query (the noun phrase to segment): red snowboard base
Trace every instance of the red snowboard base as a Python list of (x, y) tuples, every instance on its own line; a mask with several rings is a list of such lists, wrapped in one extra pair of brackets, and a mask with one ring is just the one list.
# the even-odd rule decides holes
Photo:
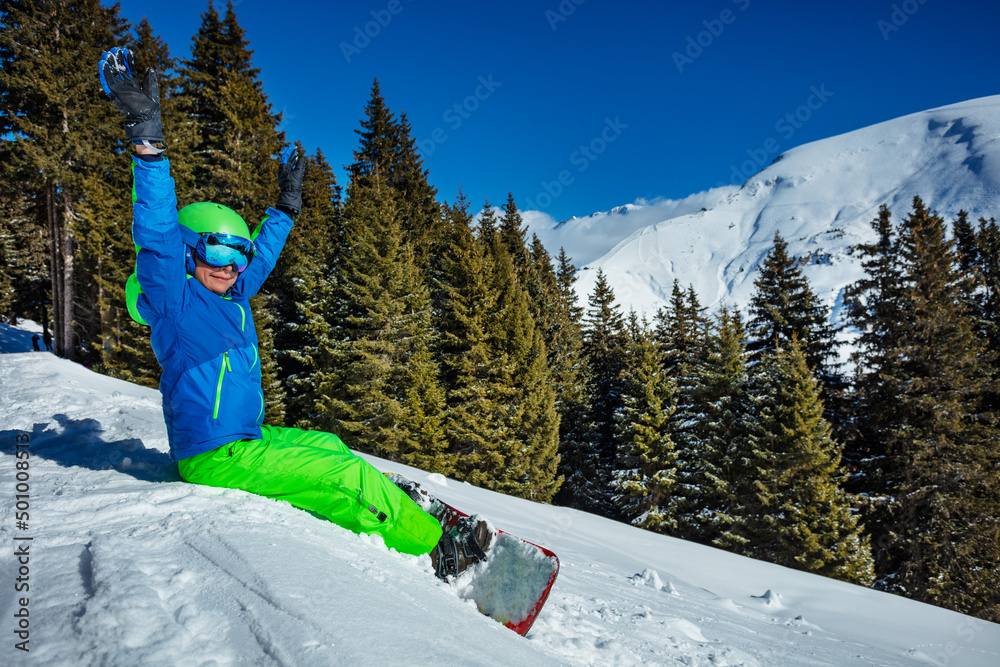
[[(495, 530), (495, 537), (487, 553), (487, 560), (474, 565), (457, 577), (454, 583), (461, 597), (475, 601), (480, 612), (500, 622), (523, 637), (532, 626), (548, 597), (559, 571), (559, 559), (551, 550), (526, 541), (500, 530)], [(449, 531), (460, 518), (470, 515), (439, 500), (434, 499), (449, 509), (443, 528)]]

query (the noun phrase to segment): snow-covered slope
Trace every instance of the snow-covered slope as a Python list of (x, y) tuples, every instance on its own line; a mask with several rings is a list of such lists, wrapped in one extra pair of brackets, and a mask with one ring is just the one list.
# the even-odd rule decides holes
[[(650, 313), (667, 301), (675, 277), (685, 287), (692, 284), (705, 306), (725, 301), (742, 308), (749, 302), (758, 265), (771, 246), (776, 230), (788, 241), (790, 254), (812, 258), (805, 272), (815, 292), (832, 305), (838, 304), (844, 286), (860, 277), (860, 269), (848, 253), (850, 246), (874, 238), (869, 224), (883, 203), (899, 218), (908, 214), (915, 195), (950, 220), (962, 208), (973, 218), (1000, 216), (1000, 96), (991, 96), (914, 114), (788, 150), (739, 188), (718, 188), (680, 201), (703, 201), (706, 210), (678, 210), (632, 232), (604, 255), (586, 264), (577, 284), (582, 304), (592, 291), (598, 267), (604, 270), (620, 304)], [(575, 228), (547, 226), (529, 212), (524, 218), (553, 253), (562, 245), (572, 246)], [(592, 223), (607, 238), (621, 228), (611, 213), (599, 215)], [(635, 219), (656, 211), (629, 211)]]
[[(158, 392), (101, 376), (47, 353), (32, 352), (29, 332), (0, 325), (0, 540), (0, 665), (337, 665), (456, 664), (537, 665), (560, 664), (811, 665), (1000, 665), (1000, 626), (922, 604), (650, 533), (580, 512), (507, 497), (373, 458), (378, 468), (403, 472), (454, 505), (489, 516), (498, 527), (554, 549), (562, 559), (561, 573), (545, 609), (525, 639), (482, 616), (451, 587), (435, 579), (426, 560), (387, 550), (379, 539), (355, 535), (280, 502), (241, 492), (183, 484), (169, 460)], [(26, 438), (30, 454), (28, 527), (19, 530), (15, 519), (15, 446)], [(19, 597), (28, 597), (30, 654), (16, 650), (15, 615), (22, 607)], [(17, 563), (15, 546), (30, 543), (29, 563)], [(31, 591), (14, 593), (18, 576), (27, 576)]]

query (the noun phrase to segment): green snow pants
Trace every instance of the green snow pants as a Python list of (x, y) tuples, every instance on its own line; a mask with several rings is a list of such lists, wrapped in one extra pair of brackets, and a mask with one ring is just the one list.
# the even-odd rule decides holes
[(210, 486), (239, 489), (280, 500), (317, 514), (353, 532), (380, 535), (387, 546), (401, 552), (416, 555), (428, 553), (435, 547), (442, 534), (442, 528), (435, 518), (421, 509), (413, 500), (368, 462), (350, 451), (335, 434), (264, 425), (261, 440), (241, 440), (178, 462), (180, 474), (188, 482)]

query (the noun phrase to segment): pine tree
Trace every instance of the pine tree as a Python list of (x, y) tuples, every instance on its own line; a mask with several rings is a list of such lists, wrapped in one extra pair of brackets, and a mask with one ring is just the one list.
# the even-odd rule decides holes
[(584, 318), (584, 354), (589, 367), (588, 400), (590, 411), (586, 421), (591, 430), (587, 441), (576, 452), (566, 452), (572, 458), (569, 465), (574, 474), (566, 480), (568, 485), (573, 483), (568, 504), (612, 516), (616, 513), (609, 497), (610, 477), (617, 458), (615, 443), (615, 416), (621, 405), (625, 368), (625, 340), (624, 321), (612, 289), (602, 271), (598, 270), (594, 291), (588, 298), (589, 307)]
[(944, 221), (915, 198), (912, 211), (900, 226), (898, 251), (904, 279), (901, 303), (906, 303), (903, 319), (895, 323), (894, 344), (879, 370), (900, 390), (894, 409), (895, 418), (886, 437), (887, 512), (876, 525), (876, 563), (880, 587), (962, 612), (995, 619), (999, 612), (994, 593), (1000, 585), (995, 567), (1000, 531), (997, 518), (1000, 507), (1000, 485), (994, 472), (998, 464), (995, 416), (983, 411), (993, 359), (976, 335), (963, 293), (964, 277), (959, 274), (952, 241), (946, 238)]
[(394, 157), (391, 167), (390, 186), (396, 194), (398, 212), (404, 233), (417, 254), (418, 264), (426, 270), (447, 243), (444, 213), (436, 198), (437, 191), (429, 182), (428, 172), (423, 166), (423, 159), (419, 153), (405, 112), (400, 112), (398, 121), (394, 127)]
[(410, 246), (402, 241), (391, 193), (375, 179), (371, 184), (351, 182), (344, 211), (345, 242), (333, 281), (333, 294), (325, 318), (334, 323), (330, 338), (320, 339), (312, 377), (314, 400), (304, 419), (305, 425), (338, 433), (353, 448), (429, 470), (446, 473), (442, 421), (444, 395), (438, 383), (438, 367), (433, 358), (434, 334), (432, 329), (430, 296)]
[(529, 281), (527, 274), (529, 269), (530, 259), (526, 241), (526, 230), (512, 194), (508, 193), (507, 200), (503, 208), (503, 213), (499, 222), (499, 240), (505, 247), (510, 257), (519, 280), (526, 286)]
[(749, 384), (748, 357), (745, 347), (746, 331), (738, 311), (722, 305), (706, 333), (706, 357), (695, 367), (685, 417), (691, 425), (685, 430), (684, 450), (680, 454), (677, 492), (670, 506), (678, 525), (671, 534), (703, 543), (740, 550), (746, 542), (739, 523), (746, 514), (746, 505), (753, 492), (752, 481), (747, 473), (751, 459), (748, 439), (754, 405)]
[(749, 334), (748, 349), (751, 355), (751, 365), (759, 362), (763, 355), (779, 347), (786, 346), (794, 339), (798, 340), (806, 356), (807, 363), (821, 383), (823, 400), (827, 403), (825, 417), (838, 429), (843, 421), (842, 412), (845, 383), (838, 369), (838, 345), (830, 319), (829, 308), (821, 303), (813, 292), (796, 259), (789, 256), (787, 243), (776, 231), (773, 247), (765, 258), (754, 284), (755, 290), (750, 303), (748, 329)]
[(20, 222), (17, 211), (21, 202), (17, 197), (11, 197), (4, 192), (0, 192), (0, 320), (16, 323), (18, 318), (19, 304), (15, 285), (16, 281), (15, 267), (18, 262), (17, 241), (13, 227)]
[(501, 407), (513, 400), (513, 388), (504, 384), (498, 376), (487, 331), (489, 315), (495, 310), (496, 297), (489, 285), (490, 265), (484, 245), (476, 240), (473, 234), (467, 200), (460, 195), (458, 202), (448, 209), (452, 240), (441, 256), (437, 285), (438, 338), (437, 355), (441, 365), (441, 383), (447, 394), (445, 424), (450, 464), (463, 479), (478, 477), (496, 444), (509, 438), (506, 425), (500, 417)]
[(55, 353), (70, 359), (88, 348), (88, 329), (78, 331), (74, 323), (87, 321), (93, 330), (94, 312), (77, 312), (76, 286), (92, 282), (77, 274), (77, 234), (80, 218), (85, 215), (97, 183), (115, 156), (109, 148), (120, 142), (121, 120), (113, 106), (107, 103), (91, 69), (79, 66), (81, 62), (97, 63), (103, 46), (123, 43), (128, 24), (120, 17), (118, 5), (107, 9), (94, 0), (73, 3), (8, 1), (0, 5), (0, 20), (5, 28), (0, 33), (0, 135), (7, 146), (5, 176), (14, 175), (20, 191), (29, 193), (31, 200), (26, 209), (40, 216), (34, 225), (47, 230), (49, 243), (49, 267), (53, 308)]
[(171, 139), (192, 152), (189, 190), (178, 187), (179, 205), (200, 201), (214, 201), (225, 204), (242, 215), (252, 227), (263, 211), (261, 204), (270, 204), (277, 193), (276, 172), (271, 156), (280, 153), (281, 139), (275, 129), (281, 116), (272, 112), (259, 78), (260, 70), (252, 66), (252, 52), (242, 27), (238, 23), (231, 0), (227, 3), (226, 16), (221, 18), (210, 0), (192, 44), (191, 58), (182, 62), (180, 73), (181, 88), (176, 96), (178, 107), (185, 114), (186, 122), (170, 129)]
[(351, 183), (359, 187), (393, 187), (393, 162), (398, 152), (398, 125), (383, 96), (377, 79), (374, 79), (370, 97), (365, 109), (365, 116), (361, 121), (361, 129), (354, 130), (359, 138), (359, 146), (354, 152), (354, 161), (348, 168), (351, 178)]
[(488, 247), (493, 248), (494, 244), (498, 242), (497, 237), (497, 228), (498, 224), (494, 210), (487, 199), (480, 213), (477, 234), (477, 238)]
[(611, 483), (614, 501), (622, 516), (634, 525), (663, 533), (672, 533), (676, 528), (676, 518), (669, 506), (676, 487), (678, 457), (670, 434), (669, 421), (675, 407), (676, 387), (664, 372), (662, 355), (647, 324), (635, 322), (634, 313), (629, 328), (627, 350), (629, 373), (624, 383), (621, 410), (615, 415), (617, 460)]
[(330, 279), (343, 239), (341, 216), (341, 189), (330, 166), (321, 150), (308, 157), (303, 184), (303, 206), (279, 259), (267, 282), (268, 290), (275, 298), (275, 314), (282, 326), (276, 327), (274, 345), (279, 368), (278, 376), (289, 396), (287, 423), (297, 423), (303, 416), (313, 390), (308, 376), (321, 338), (329, 338), (332, 324), (324, 318), (324, 310), (333, 290)]
[(855, 370), (851, 402), (851, 426), (845, 446), (845, 462), (857, 477), (849, 486), (856, 491), (863, 491), (867, 506), (865, 513), (871, 519), (889, 493), (885, 474), (887, 441), (898, 413), (898, 397), (902, 392), (897, 376), (886, 372), (894, 360), (898, 325), (906, 316), (898, 244), (889, 209), (884, 204), (871, 224), (877, 238), (873, 243), (856, 246), (853, 251), (859, 258), (866, 275), (845, 290), (848, 319), (860, 332), (852, 358)]
[(21, 318), (31, 319), (48, 329), (50, 300), (49, 245), (46, 230), (38, 224), (39, 214), (31, 209), (37, 202), (15, 185), (18, 181), (13, 171), (7, 169), (9, 163), (5, 146), (0, 142), (0, 180), (6, 187), (0, 188), (0, 317), (14, 325)]
[[(967, 282), (963, 289), (977, 338), (984, 343), (990, 355), (995, 359), (1000, 359), (1000, 278), (1000, 228), (993, 219), (980, 218), (978, 228), (973, 228), (964, 211), (960, 211), (953, 225), (957, 251), (959, 256), (959, 270)], [(985, 410), (995, 414), (1000, 412), (1000, 368), (997, 363), (992, 363), (992, 380), (984, 401)]]
[(494, 237), (488, 248), (492, 269), (490, 273), (490, 289), (497, 297), (487, 323), (487, 332), (501, 383), (513, 390), (510, 404), (499, 406), (510, 441), (500, 440), (490, 488), (548, 502), (558, 489), (561, 482), (557, 475), (558, 462), (558, 432), (559, 416), (555, 409), (555, 393), (551, 385), (544, 339), (531, 314), (530, 300), (526, 291), (519, 282), (516, 270), (505, 245)]
[(280, 323), (276, 320), (277, 298), (272, 294), (262, 291), (249, 300), (254, 317), (254, 322), (258, 335), (258, 347), (262, 378), (261, 386), (265, 397), (266, 412), (263, 418), (265, 423), (276, 426), (285, 426), (286, 405), (285, 400), (287, 393), (280, 379), (274, 344), (274, 332), (280, 328)]
[(675, 279), (672, 285), (671, 296), (666, 307), (661, 307), (657, 312), (655, 334), (664, 356), (664, 366), (670, 375), (676, 377), (679, 373), (679, 366), (688, 359), (687, 353), (697, 336), (692, 329), (692, 324), (686, 316), (685, 297), (684, 291), (681, 287), (679, 280)]
[[(580, 486), (578, 476), (588, 475), (572, 467), (580, 458), (577, 453), (589, 451), (592, 429), (589, 420), (590, 410), (588, 388), (590, 376), (583, 350), (582, 308), (577, 305), (577, 297), (575, 287), (576, 269), (562, 248), (557, 259), (556, 284), (557, 293), (554, 322), (547, 344), (549, 351), (553, 385), (556, 393), (556, 406), (560, 416), (559, 452), (561, 456), (559, 474), (564, 480), (577, 479), (575, 485)], [(569, 482), (564, 481), (563, 486), (554, 501), (566, 505), (573, 500), (567, 501)]]
[(693, 388), (697, 369), (705, 360), (708, 323), (693, 287), (689, 287), (687, 291), (681, 289), (679, 282), (674, 280), (671, 297), (667, 307), (659, 309), (656, 316), (655, 336), (663, 356), (665, 373), (675, 382), (678, 391), (677, 407), (670, 424), (675, 444), (683, 459), (688, 458), (686, 453), (693, 445), (689, 441), (689, 432), (695, 421), (692, 417), (700, 408), (693, 404)]
[(831, 427), (824, 418), (818, 383), (808, 366), (804, 352), (793, 338), (791, 345), (767, 354), (755, 371), (755, 382), (760, 402), (750, 440), (753, 456), (751, 472), (755, 475), (756, 497), (749, 503), (741, 532), (747, 541), (743, 548), (746, 554), (783, 565), (863, 585), (870, 585), (874, 578), (869, 542), (851, 509), (851, 497), (840, 488), (844, 478), (839, 470), (840, 448), (831, 438)]

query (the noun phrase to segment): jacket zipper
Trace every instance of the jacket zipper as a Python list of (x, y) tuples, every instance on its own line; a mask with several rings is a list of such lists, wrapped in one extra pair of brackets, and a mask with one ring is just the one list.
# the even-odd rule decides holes
[(213, 415), (213, 419), (218, 419), (221, 400), (221, 394), (224, 376), (227, 371), (232, 372), (227, 350), (223, 355), (223, 361), (221, 365), (218, 380)]

